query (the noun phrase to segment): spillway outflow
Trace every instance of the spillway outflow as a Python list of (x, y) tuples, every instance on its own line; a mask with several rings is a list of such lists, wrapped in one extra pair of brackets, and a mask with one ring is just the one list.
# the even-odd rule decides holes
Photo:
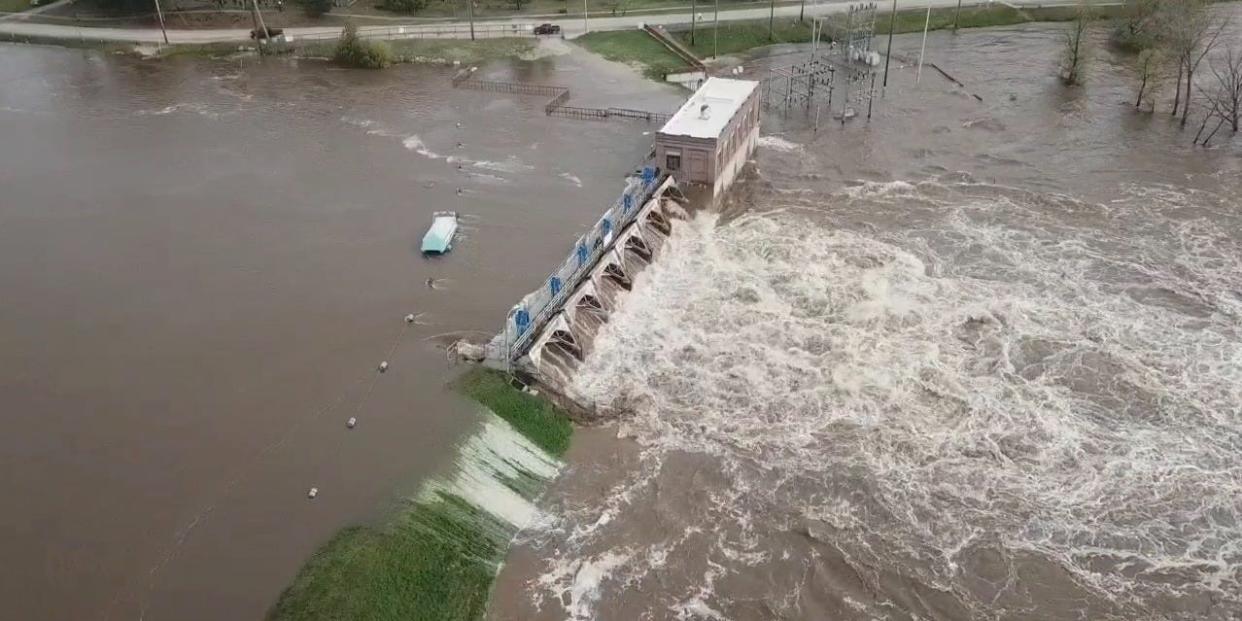
[[(600, 330), (566, 393), (577, 400), (628, 413), (619, 431), (642, 447), (632, 470), (590, 481), (599, 494), (568, 495), (551, 503), (560, 520), (537, 547), (550, 561), (538, 583), (553, 606), (589, 577), (594, 596), (564, 607), (574, 619), (611, 618), (618, 610), (633, 618), (824, 619), (1231, 619), (1242, 604), (1242, 432), (1238, 425), (1242, 388), (1242, 245), (1229, 199), (1190, 195), (1162, 205), (1149, 193), (1121, 196), (1106, 206), (980, 183), (869, 183), (832, 196), (776, 195), (755, 212), (727, 222), (710, 213), (676, 225), (664, 251)], [(591, 569), (616, 555), (629, 559), (601, 579)]]
[(611, 248), (601, 256), (585, 279), (566, 297), (559, 311), (541, 330), (526, 353), (518, 360), (524, 369), (534, 374), (545, 384), (559, 389), (568, 385), (576, 368), (591, 350), (596, 335), (623, 303), (626, 294), (633, 289), (635, 278), (655, 260), (671, 232), (674, 220), (683, 220), (688, 216), (679, 200), (671, 196), (657, 196), (649, 202), (630, 225), (611, 240)]

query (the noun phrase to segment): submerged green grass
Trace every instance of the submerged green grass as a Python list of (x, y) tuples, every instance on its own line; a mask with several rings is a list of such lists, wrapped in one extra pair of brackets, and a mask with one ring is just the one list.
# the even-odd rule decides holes
[(509, 384), (507, 375), (499, 372), (477, 367), (470, 370), (456, 382), (456, 387), (465, 395), (481, 403), (509, 423), (520, 433), (552, 456), (560, 457), (568, 449), (572, 432), (572, 424), (569, 418), (547, 401), (516, 389)]
[[(341, 530), (307, 561), (267, 615), (267, 621), (478, 621), (484, 617), (492, 585), (515, 529), (511, 525), (458, 496), (441, 490), (405, 502), (386, 525), (378, 527), (356, 526)], [(573, 426), (567, 417), (546, 401), (511, 387), (505, 374), (474, 367), (454, 384), (459, 391), (487, 407), (530, 441), (552, 455), (560, 456), (568, 447)], [(525, 498), (535, 499), (547, 481), (513, 463), (517, 475), (502, 475), (499, 482)]]
[(642, 30), (627, 30), (611, 32), (593, 32), (575, 39), (576, 43), (607, 59), (631, 65), (641, 70), (648, 78), (662, 81), (667, 74), (686, 70), (686, 63)]
[(481, 619), (485, 611), (490, 588), (511, 533), (498, 519), (453, 495), (441, 493), (433, 500), (411, 501), (394, 522), (384, 528), (352, 527), (340, 531), (307, 562), (267, 616), (268, 621), (406, 621), (419, 620), (452, 621)]

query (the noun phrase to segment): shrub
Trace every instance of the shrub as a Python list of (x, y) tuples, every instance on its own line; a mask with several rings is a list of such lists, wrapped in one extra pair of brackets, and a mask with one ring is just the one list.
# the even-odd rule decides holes
[(343, 30), (334, 52), (334, 59), (340, 64), (351, 67), (370, 69), (380, 69), (391, 65), (393, 57), (390, 47), (384, 41), (368, 41), (359, 37), (357, 33), (357, 27), (352, 23), (348, 23)]
[(420, 11), (426, 8), (428, 4), (428, 0), (383, 0), (382, 8), (395, 12), (416, 14)]
[(333, 0), (300, 0), (306, 14), (311, 17), (319, 17), (329, 12), (333, 7)]

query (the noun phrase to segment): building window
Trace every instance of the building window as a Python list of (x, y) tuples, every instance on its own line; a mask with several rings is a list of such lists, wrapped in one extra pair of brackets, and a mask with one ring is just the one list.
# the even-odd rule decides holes
[(666, 169), (671, 172), (680, 170), (681, 166), (681, 156), (680, 152), (668, 152), (666, 155)]

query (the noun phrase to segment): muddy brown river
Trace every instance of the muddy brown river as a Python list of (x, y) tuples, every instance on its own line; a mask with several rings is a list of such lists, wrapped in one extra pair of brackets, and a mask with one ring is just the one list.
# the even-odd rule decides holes
[[(648, 151), (647, 124), (579, 122), (546, 118), (539, 98), (451, 90), (452, 68), (402, 66), (383, 72), (342, 71), (318, 62), (242, 59), (145, 61), (95, 52), (4, 45), (0, 51), (0, 405), (6, 431), (0, 438), (0, 617), (17, 620), (164, 619), (259, 619), (311, 551), (341, 526), (381, 518), (388, 505), (452, 462), (454, 447), (477, 421), (475, 409), (444, 388), (454, 373), (441, 348), (454, 337), (497, 330), (511, 304), (538, 283), (622, 187), (622, 178)], [(564, 57), (484, 66), (484, 76), (570, 85), (579, 104), (672, 109), (683, 97), (674, 88), (653, 87), (622, 67)], [(433, 210), (461, 211), (463, 235), (450, 255), (429, 261), (416, 252)], [(379, 377), (375, 367), (386, 358), (392, 367)], [(406, 328), (405, 314), (417, 313), (419, 322)]]

